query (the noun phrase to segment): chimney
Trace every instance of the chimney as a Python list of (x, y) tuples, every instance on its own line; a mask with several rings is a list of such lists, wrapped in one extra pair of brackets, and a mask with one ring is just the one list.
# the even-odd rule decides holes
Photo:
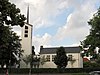
[(43, 46), (40, 46), (40, 50), (44, 49), (43, 48)]

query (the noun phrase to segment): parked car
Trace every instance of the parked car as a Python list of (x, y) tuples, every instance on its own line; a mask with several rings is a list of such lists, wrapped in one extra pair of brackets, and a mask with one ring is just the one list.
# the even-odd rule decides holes
[(88, 73), (90, 74), (88, 75), (100, 75), (100, 71), (92, 71)]

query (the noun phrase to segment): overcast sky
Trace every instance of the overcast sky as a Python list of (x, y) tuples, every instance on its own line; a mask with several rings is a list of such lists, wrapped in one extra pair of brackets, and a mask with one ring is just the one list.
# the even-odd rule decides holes
[[(79, 46), (81, 40), (82, 41), (89, 33), (89, 28), (90, 28), (88, 24), (87, 25), (87, 20), (88, 22), (90, 18), (92, 18), (94, 13), (96, 12), (100, 5), (100, 0), (10, 0), (10, 2), (15, 3), (17, 7), (21, 9), (21, 13), (25, 15), (26, 17), (28, 3), (30, 7), (30, 24), (32, 24), (34, 28), (33, 29), (33, 39), (32, 43), (35, 47), (35, 52), (39, 52), (39, 48), (42, 44), (44, 47), (61, 46)], [(19, 34), (17, 35), (21, 35), (21, 29), (19, 27), (15, 27), (14, 30)]]

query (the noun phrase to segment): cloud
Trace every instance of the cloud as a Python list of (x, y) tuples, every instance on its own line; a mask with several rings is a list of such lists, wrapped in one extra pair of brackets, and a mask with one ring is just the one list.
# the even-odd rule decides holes
[(18, 8), (22, 9), (21, 10), (21, 13), (26, 15), (27, 13), (27, 7), (29, 3), (30, 7), (30, 24), (34, 25), (35, 28), (36, 26), (37, 30), (39, 28), (52, 26), (52, 23), (53, 25), (55, 21), (53, 21), (53, 17), (54, 18), (58, 15), (62, 13), (63, 13), (64, 10), (69, 8), (70, 7), (74, 6), (78, 6), (78, 0), (74, 1), (76, 0), (10, 0), (11, 2), (16, 4)]
[(49, 22), (49, 19), (38, 17), (33, 23), (35, 28), (38, 29), (42, 27), (48, 27), (52, 25), (53, 24), (50, 20)]
[(62, 13), (63, 8), (60, 8), (61, 5), (59, 4), (63, 3), (59, 0), (58, 1), (56, 0), (36, 0), (38, 1), (32, 0), (31, 5), (31, 7), (33, 11), (31, 12), (35, 15), (31, 17), (33, 17), (33, 21), (30, 22), (34, 25), (35, 25), (36, 28), (40, 28), (44, 26), (45, 27), (47, 27), (53, 24), (54, 21), (51, 19), (53, 18), (60, 14), (61, 13)]
[(21, 36), (21, 27), (19, 26), (13, 26), (13, 29), (12, 30), (17, 33), (18, 36)]
[(87, 23), (87, 22), (92, 16), (97, 9), (96, 10), (94, 4), (95, 6), (95, 2), (93, 1), (87, 0), (89, 1), (86, 1), (81, 5), (77, 7), (77, 5), (74, 11), (67, 17), (66, 24), (58, 29), (57, 34), (56, 32), (55, 38), (59, 38), (61, 40), (65, 38), (69, 38), (79, 41), (79, 42), (85, 38), (87, 34), (88, 36), (89, 32), (89, 27)]
[(33, 42), (32, 43), (35, 47), (35, 51), (38, 52), (39, 52), (40, 48), (39, 50), (40, 46), (44, 46), (49, 45), (49, 41), (50, 42), (52, 36), (47, 33), (46, 33), (42, 36), (38, 35), (33, 37), (32, 40), (33, 38)]
[(26, 16), (27, 12), (27, 7), (29, 3), (30, 7), (30, 22), (33, 26), (34, 24), (36, 28), (39, 28), (45, 26), (43, 27), (47, 27), (53, 24), (51, 23), (55, 21), (52, 20), (52, 18), (54, 18), (58, 15), (62, 13), (63, 11), (69, 7), (70, 4), (70, 6), (75, 4), (77, 2), (73, 0), (10, 0), (11, 2), (16, 4), (18, 8), (19, 8), (21, 9), (21, 13), (25, 14)]

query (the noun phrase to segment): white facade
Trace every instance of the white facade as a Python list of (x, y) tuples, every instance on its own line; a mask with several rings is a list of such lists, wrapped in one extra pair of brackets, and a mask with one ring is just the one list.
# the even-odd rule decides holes
[(72, 60), (68, 61), (67, 69), (68, 68), (83, 68), (83, 59), (80, 53), (69, 53), (66, 55), (72, 55)]
[[(81, 53), (68, 53), (65, 55), (69, 56), (67, 55), (72, 55), (72, 60), (70, 61), (68, 61), (68, 63), (66, 67), (67, 68), (83, 68), (83, 60), (80, 54)], [(40, 56), (41, 58), (44, 57), (46, 58), (44, 59), (47, 60), (47, 56), (49, 55), (50, 57), (50, 61), (46, 61), (43, 63), (45, 64), (40, 64), (40, 68), (57, 68), (56, 64), (54, 63), (53, 58), (52, 56), (57, 54), (41, 54)]]
[[(23, 57), (22, 59), (31, 54), (32, 52), (32, 25), (26, 23), (22, 28), (22, 32), (21, 37), (22, 41), (21, 39), (22, 50), (24, 50)], [(29, 68), (30, 66), (30, 65), (29, 63), (27, 67), (26, 67), (26, 63), (22, 61), (20, 63), (20, 67), (22, 68)]]

